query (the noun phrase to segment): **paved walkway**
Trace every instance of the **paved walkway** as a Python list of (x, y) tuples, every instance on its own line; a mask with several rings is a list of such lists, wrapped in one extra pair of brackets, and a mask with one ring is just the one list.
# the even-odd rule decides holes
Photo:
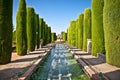
[(78, 58), (81, 58), (93, 67), (94, 70), (98, 72), (102, 72), (109, 80), (120, 80), (120, 68), (115, 66), (113, 66), (109, 64), (108, 64), (104, 61), (99, 58), (96, 57), (91, 55), (86, 52), (80, 51), (74, 51), (74, 53), (77, 53)]
[(26, 71), (30, 65), (31, 66), (40, 56), (41, 58), (43, 54), (44, 54), (46, 53), (42, 51), (42, 53), (38, 53), (34, 54), (36, 53), (31, 53), (27, 55), (23, 56), (19, 56), (15, 53), (16, 52), (12, 53), (12, 58), (11, 63), (9, 63), (5, 65), (0, 65), (0, 80), (12, 80), (17, 79), (17, 76), (19, 72), (23, 72), (22, 73)]

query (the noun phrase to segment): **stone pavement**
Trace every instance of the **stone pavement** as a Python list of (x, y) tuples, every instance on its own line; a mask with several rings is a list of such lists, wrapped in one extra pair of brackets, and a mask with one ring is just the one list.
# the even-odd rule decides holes
[(102, 72), (103, 73), (105, 77), (107, 77), (108, 80), (120, 80), (120, 68), (115, 66), (113, 66), (107, 63), (99, 58), (96, 57), (91, 55), (91, 54), (86, 53), (88, 52), (80, 51), (76, 51), (72, 52), (75, 54), (75, 52), (78, 58), (79, 60), (79, 58), (83, 60), (89, 65), (91, 66), (93, 70), (99, 73), (100, 72)]
[(20, 75), (22, 73), (23, 73), (27, 70), (28, 70), (29, 67), (33, 65), (32, 64), (38, 60), (39, 57), (39, 60), (41, 56), (42, 58), (46, 52), (47, 53), (49, 50), (50, 52), (50, 49), (55, 45), (53, 44), (49, 45), (45, 48), (42, 48), (32, 52), (29, 52), (27, 55), (23, 56), (18, 56), (16, 52), (13, 52), (12, 55), (11, 63), (6, 64), (4, 65), (0, 65), (0, 80), (17, 80), (19, 74)]

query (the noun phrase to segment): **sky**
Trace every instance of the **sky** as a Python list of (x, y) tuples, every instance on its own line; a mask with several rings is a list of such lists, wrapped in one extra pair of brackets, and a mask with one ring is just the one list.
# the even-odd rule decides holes
[[(91, 8), (91, 0), (26, 0), (26, 5), (29, 6), (33, 7), (34, 8), (36, 13), (40, 15), (39, 16), (40, 18), (44, 18), (45, 22), (51, 27), (52, 32), (57, 32), (55, 33), (59, 34), (63, 31), (66, 31), (67, 29), (68, 26), (69, 28), (70, 21), (75, 20), (77, 19), (79, 14), (84, 13), (85, 8)], [(13, 22), (14, 28), (15, 30), (16, 22), (16, 15), (18, 7), (19, 1), (20, 0), (13, 0)]]

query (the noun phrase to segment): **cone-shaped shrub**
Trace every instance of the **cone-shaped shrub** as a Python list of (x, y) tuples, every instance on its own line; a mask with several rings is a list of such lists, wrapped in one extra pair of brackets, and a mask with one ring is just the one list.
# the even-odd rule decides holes
[(106, 59), (107, 63), (118, 66), (120, 67), (120, 0), (104, 0), (104, 4), (103, 19), (104, 23), (105, 39), (105, 43), (106, 55)]
[(13, 0), (0, 0), (0, 64), (2, 64), (10, 62), (11, 58), (12, 46), (12, 8)]
[(77, 26), (78, 32), (78, 36), (77, 47), (80, 49), (84, 48), (83, 47), (83, 23), (84, 15), (82, 14), (80, 14), (78, 20), (76, 24)]
[(36, 40), (37, 46), (38, 49), (39, 47), (40, 43), (39, 30), (39, 15), (37, 13), (35, 16), (35, 21), (36, 25), (35, 23), (36, 27), (36, 39), (37, 41)]
[(91, 11), (88, 7), (86, 10), (85, 8), (84, 15), (84, 21), (83, 34), (83, 50), (86, 51), (87, 51), (87, 39), (91, 39)]
[(27, 41), (28, 51), (32, 51), (35, 50), (36, 36), (36, 32), (35, 19), (35, 13), (33, 8), (29, 7), (27, 9)]
[(16, 40), (17, 44), (16, 46), (17, 48), (16, 47), (17, 51), (18, 56), (19, 55), (23, 55), (27, 54), (27, 41), (26, 28), (26, 4), (25, 0), (20, 0), (19, 6), (16, 19), (16, 26), (17, 24), (16, 29)]
[(104, 4), (103, 0), (92, 0), (92, 55), (97, 56), (97, 53), (105, 53), (104, 41), (104, 37), (103, 24), (103, 8)]
[(75, 32), (76, 28), (76, 21), (71, 21), (70, 25), (71, 27), (71, 31), (70, 29), (71, 33), (71, 37), (70, 35), (71, 39), (71, 45), (74, 46), (76, 45), (76, 35), (75, 37), (76, 33), (76, 30)]

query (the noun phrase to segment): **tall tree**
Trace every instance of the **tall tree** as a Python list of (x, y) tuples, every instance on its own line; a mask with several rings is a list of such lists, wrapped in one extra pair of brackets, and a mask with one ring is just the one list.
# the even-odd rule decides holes
[(39, 15), (37, 14), (35, 15), (35, 19), (36, 31), (36, 40), (37, 48), (39, 48), (40, 42), (40, 38), (39, 33), (40, 35), (39, 28)]
[(120, 68), (120, 58), (119, 60), (120, 56), (120, 0), (104, 0), (104, 4), (103, 17), (104, 24), (105, 38), (105, 43), (106, 55), (106, 59), (107, 63), (117, 66), (119, 66)]
[(75, 32), (76, 28), (76, 21), (71, 21), (70, 25), (71, 29), (71, 37), (70, 35), (71, 39), (71, 44), (72, 46), (76, 46), (76, 35), (75, 37), (76, 33), (76, 30)]
[(0, 64), (2, 64), (10, 62), (11, 58), (12, 46), (12, 25), (13, 27), (12, 22), (12, 10), (13, 0), (0, 0)]
[(87, 51), (87, 39), (91, 39), (91, 10), (88, 8), (86, 8), (84, 12), (84, 21), (83, 34), (83, 50), (86, 51)]
[(51, 41), (51, 27), (48, 27), (48, 36), (47, 40), (48, 38), (48, 43), (52, 42)]
[(78, 18), (77, 24), (78, 34), (78, 38), (77, 45), (79, 46), (76, 46), (80, 49), (84, 48), (83, 47), (83, 24), (84, 14), (80, 14)]
[(92, 55), (97, 56), (97, 53), (105, 53), (104, 41), (104, 37), (103, 22), (103, 14), (104, 0), (92, 0)]
[(16, 29), (16, 38), (17, 46), (16, 44), (17, 49), (16, 47), (17, 51), (18, 56), (19, 55), (23, 55), (27, 54), (27, 41), (26, 28), (26, 4), (25, 0), (20, 0), (19, 5), (19, 6), (16, 19), (16, 26), (17, 24)]
[(32, 51), (35, 50), (36, 38), (36, 32), (35, 19), (35, 15), (34, 8), (30, 7), (27, 7), (27, 40), (28, 44), (27, 42), (28, 47), (28, 51)]

